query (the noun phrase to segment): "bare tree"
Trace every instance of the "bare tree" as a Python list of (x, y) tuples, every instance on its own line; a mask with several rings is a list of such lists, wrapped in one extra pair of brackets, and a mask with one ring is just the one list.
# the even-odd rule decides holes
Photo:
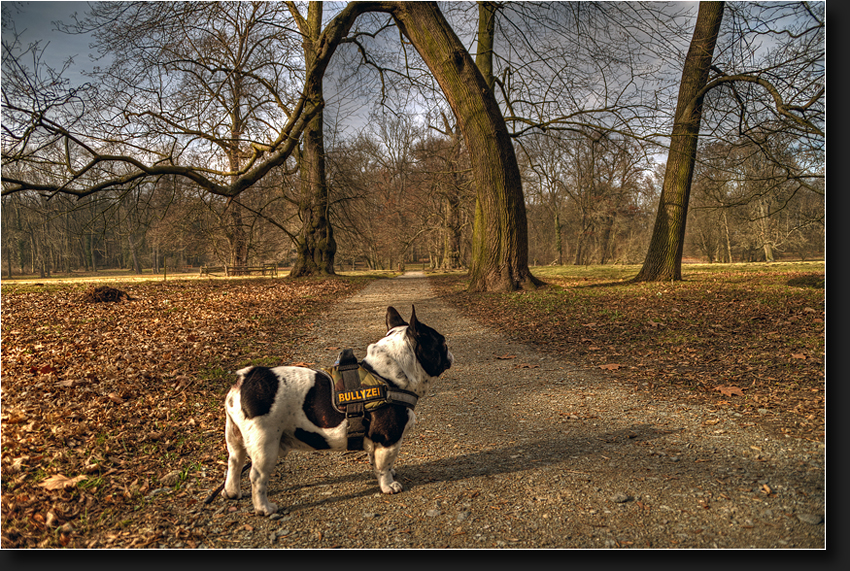
[[(3, 98), (8, 110), (22, 113), (15, 130), (14, 160), (23, 160), (36, 132), (53, 141), (62, 141), (65, 154), (61, 162), (69, 166), (66, 176), (48, 184), (34, 184), (26, 179), (3, 176), (4, 194), (29, 189), (50, 193), (60, 192), (84, 196), (146, 177), (172, 174), (186, 177), (209, 192), (230, 197), (237, 196), (290, 157), (301, 134), (319, 109), (309, 106), (310, 92), (307, 88), (293, 104), (269, 94), (276, 114), (288, 118), (283, 126), (269, 120), (267, 129), (253, 136), (241, 135), (239, 142), (245, 144), (244, 160), (238, 170), (211, 166), (208, 161), (194, 164), (185, 160), (191, 145), (212, 144), (207, 132), (177, 122), (184, 114), (117, 113), (103, 117), (95, 136), (68, 129), (69, 122), (59, 117), (42, 115), (16, 97)], [(513, 289), (537, 283), (527, 268), (527, 240), (521, 182), (514, 152), (499, 108), (472, 59), (434, 3), (366, 2), (348, 4), (323, 28), (314, 58), (305, 73), (305, 86), (323, 75), (330, 59), (358, 16), (367, 12), (388, 13), (417, 50), (441, 86), (459, 122), (473, 160), (474, 178), (482, 193), (482, 211), (489, 225), (486, 246), (473, 266), (473, 289)], [(168, 125), (172, 130), (157, 132), (160, 147), (144, 146), (144, 159), (134, 150), (146, 143), (142, 139), (125, 135), (143, 127), (145, 136), (152, 132), (139, 119), (154, 120), (154, 126)], [(118, 173), (114, 167), (118, 163), (130, 166), (130, 173)], [(158, 90), (149, 91), (147, 101), (156, 104)], [(119, 147), (116, 152), (104, 152), (104, 143)], [(153, 86), (165, 87), (168, 75)], [(257, 41), (258, 50), (265, 43)]]
[[(445, 96), (470, 159), (469, 179), (477, 197), (470, 275), (472, 290), (511, 290), (539, 284), (529, 271), (525, 196), (512, 140), (530, 133), (581, 132), (610, 133), (653, 142), (659, 133), (658, 109), (664, 109), (664, 95), (650, 95), (651, 80), (662, 82), (663, 57), (676, 52), (679, 19), (667, 24), (654, 4), (611, 3), (475, 4), (477, 30), (457, 28), (476, 43), (475, 59), (434, 2), (360, 2), (346, 4), (323, 22), (319, 5), (309, 4), (305, 17), (294, 4), (244, 3), (229, 4), (112, 3), (103, 31), (135, 10), (156, 28), (116, 26), (131, 47), (135, 38), (156, 38), (138, 51), (127, 50), (126, 68), (113, 70), (112, 92), (105, 83), (86, 91), (56, 89), (49, 75), (25, 67), (20, 59), (4, 57), (3, 195), (27, 191), (83, 197), (116, 189), (123, 192), (140, 181), (177, 176), (195, 188), (229, 202), (233, 214), (251, 212), (255, 218), (231, 219), (231, 228), (250, 233), (253, 224), (272, 224), (265, 206), (242, 195), (284, 165), (301, 144), (302, 178), (299, 201), (304, 230), (297, 240), (306, 271), (332, 272), (334, 252), (330, 201), (321, 166), (325, 156), (322, 139), (323, 79), (334, 52), (346, 41), (379, 75), (383, 97), (388, 69), (376, 65), (370, 46), (351, 33), (358, 18), (369, 13), (382, 15), (377, 29), (386, 29), (387, 15), (404, 36), (403, 50), (412, 45)], [(805, 144), (811, 162), (788, 174), (809, 186), (822, 135), (822, 70), (818, 72), (818, 36), (823, 34), (822, 10), (816, 5), (784, 5), (771, 13), (735, 9), (719, 57), (713, 57), (714, 39), (722, 22), (723, 4), (704, 3), (692, 42), (695, 56), (685, 60), (668, 164), (669, 184), (662, 193), (658, 236), (646, 258), (679, 265), (692, 174), (701, 122), (719, 135), (733, 127), (769, 152), (764, 142), (777, 133), (790, 133)], [(255, 32), (239, 40), (243, 27), (212, 25), (217, 10), (237, 10), (256, 23)], [(602, 257), (609, 260), (618, 216), (599, 221)], [(744, 33), (777, 41), (776, 49), (762, 50), (740, 39)], [(786, 22), (787, 14), (806, 15), (813, 24), (808, 28)], [(644, 280), (669, 275), (646, 262)], [(185, 18), (195, 14), (197, 30), (181, 25), (175, 11)], [(671, 255), (659, 251), (660, 245), (673, 243)], [(617, 182), (604, 195), (616, 196)], [(234, 233), (233, 244), (248, 242)]]
[[(798, 147), (793, 139), (777, 134), (769, 144), (769, 153), (763, 153), (764, 146), (738, 141), (717, 142), (706, 146), (701, 152), (694, 188), (695, 207), (689, 222), (694, 224), (691, 240), (709, 260), (732, 261), (734, 252), (738, 259), (774, 261), (781, 252), (790, 251), (803, 257), (821, 252), (825, 211), (822, 189), (817, 188), (816, 177), (802, 183), (794, 177), (790, 178), (784, 165), (792, 165), (798, 161), (796, 154)], [(781, 165), (776, 159), (782, 157)]]
[(432, 181), (430, 194), (436, 201), (433, 209), (440, 221), (439, 233), (435, 237), (435, 253), (432, 264), (442, 269), (457, 269), (464, 266), (463, 255), (463, 231), (469, 224), (471, 217), (468, 207), (472, 194), (469, 177), (469, 159), (458, 128), (451, 122), (445, 114), (441, 114), (442, 128), (430, 124), (430, 129), (439, 133), (442, 137), (430, 137), (424, 140), (417, 153), (421, 160), (425, 171), (423, 175)]
[[(722, 71), (723, 61), (715, 61), (714, 52), (723, 19), (724, 2), (701, 2), (690, 49), (684, 64), (665, 177), (654, 229), (644, 263), (635, 281), (680, 280), (688, 205), (705, 98), (715, 90), (722, 95), (725, 89), (735, 104), (738, 131), (763, 143), (778, 132), (791, 133), (806, 147), (823, 147), (823, 48), (822, 39), (824, 24), (822, 6), (805, 4), (794, 6), (784, 5), (771, 18), (757, 17), (755, 26), (744, 28), (739, 25), (730, 33), (733, 53), (740, 42), (752, 41), (745, 37), (747, 32), (777, 38), (786, 37), (788, 41), (765, 52), (763, 68), (752, 68), (760, 52), (750, 43), (742, 52), (727, 59), (727, 65), (744, 67), (738, 70)], [(761, 7), (762, 13), (778, 9), (773, 4)], [(731, 117), (726, 112), (718, 122), (724, 125)], [(739, 18), (733, 22), (753, 21)]]

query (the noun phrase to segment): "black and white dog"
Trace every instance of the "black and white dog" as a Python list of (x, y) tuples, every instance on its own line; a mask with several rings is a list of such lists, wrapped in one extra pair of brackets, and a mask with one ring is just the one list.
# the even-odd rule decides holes
[[(250, 473), (253, 506), (258, 515), (272, 515), (278, 508), (267, 496), (268, 479), (279, 458), (283, 458), (290, 450), (347, 450), (348, 419), (332, 405), (332, 382), (324, 374), (308, 368), (282, 366), (273, 368), (249, 367), (237, 372), (239, 378), (226, 397), (226, 442), (229, 455), (227, 473), (222, 496), (231, 499), (241, 498), (241, 472), (248, 455), (252, 462)], [(387, 335), (369, 346), (363, 364), (395, 387), (423, 396), (430, 382), (452, 366), (453, 357), (442, 334), (417, 320), (414, 307), (409, 325), (392, 306), (386, 312)], [(413, 410), (400, 404), (389, 404), (365, 414), (366, 433), (363, 443), (382, 492), (388, 494), (398, 493), (404, 488), (394, 477), (393, 465), (398, 455), (403, 437), (416, 420)]]

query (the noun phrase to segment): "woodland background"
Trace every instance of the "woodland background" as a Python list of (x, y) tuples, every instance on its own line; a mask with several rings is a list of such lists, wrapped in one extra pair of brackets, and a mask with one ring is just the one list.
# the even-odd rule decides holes
[[(240, 199), (240, 206), (227, 206), (226, 199), (209, 196), (180, 179), (161, 180), (121, 196), (99, 196), (81, 199), (18, 194), (4, 198), (2, 211), (3, 277), (125, 269), (140, 273), (162, 273), (166, 265), (173, 271), (195, 271), (199, 266), (232, 264), (225, 208), (239, 208), (248, 244), (248, 266), (271, 262), (286, 268), (294, 263), (295, 252), (290, 236), (297, 235), (297, 180), (280, 171)], [(464, 158), (458, 142), (439, 136), (405, 118), (387, 117), (369, 124), (368, 131), (328, 152), (339, 269), (394, 269), (400, 264), (422, 264), (430, 268), (456, 268), (468, 265), (474, 200), (462, 170)], [(533, 265), (639, 263), (645, 253), (659, 193), (659, 164), (647, 161), (633, 143), (577, 136), (557, 143), (542, 138), (532, 139), (524, 166), (529, 232), (529, 257)], [(693, 261), (736, 262), (815, 259), (823, 256), (825, 206), (821, 195), (795, 192), (791, 183), (763, 176), (758, 164), (744, 164), (733, 183), (716, 180), (741, 149), (720, 144), (704, 150), (705, 163), (697, 171), (685, 256)], [(454, 231), (459, 251), (445, 248)], [(775, 185), (771, 193), (763, 194), (760, 189)]]
[[(432, 268), (470, 267), (477, 192), (468, 149), (456, 120), (423, 62), (384, 16), (363, 14), (324, 73), (324, 143), (326, 197), (306, 189), (299, 151), (239, 195), (216, 194), (181, 175), (147, 177), (130, 184), (79, 192), (25, 190), (56, 180), (79, 152), (62, 159), (62, 133), (98, 124), (96, 157), (139, 145), (138, 152), (170, 157), (162, 147), (181, 140), (180, 160), (192, 165), (242, 164), (302, 85), (304, 56), (291, 18), (306, 6), (290, 3), (216, 3), (204, 14), (168, 7), (152, 14), (129, 3), (96, 4), (86, 16), (53, 24), (68, 34), (91, 34), (99, 65), (78, 85), (47, 65), (48, 45), (19, 42), (15, 3), (4, 3), (4, 189), (2, 201), (2, 276), (125, 269), (138, 274), (193, 270), (204, 265), (296, 264), (300, 239), (321, 208), (334, 231), (337, 269), (394, 269), (410, 262)], [(482, 39), (481, 15), (486, 7), (496, 13), (490, 79), (509, 127), (521, 173), (528, 228), (528, 258), (530, 265), (639, 263), (646, 253), (665, 173), (666, 149), (681, 67), (694, 24), (694, 3), (446, 3), (440, 8), (471, 53)], [(719, 80), (741, 78), (711, 90), (706, 97), (690, 200), (684, 258), (691, 261), (743, 262), (818, 258), (824, 256), (825, 182), (823, 104), (825, 4), (744, 2), (726, 4), (713, 70)], [(117, 34), (131, 16), (138, 25), (132, 35)], [(63, 127), (35, 127), (44, 114)], [(325, 6), (324, 25), (338, 8)]]

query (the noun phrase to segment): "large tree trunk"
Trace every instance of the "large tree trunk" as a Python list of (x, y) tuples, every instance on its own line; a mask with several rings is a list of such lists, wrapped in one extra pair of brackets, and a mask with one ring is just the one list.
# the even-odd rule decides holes
[(434, 2), (394, 2), (391, 12), (405, 35), (415, 47), (435, 77), (453, 110), (468, 147), (478, 199), (474, 231), (473, 256), (470, 271), (470, 291), (511, 291), (524, 288), (534, 288), (541, 283), (528, 269), (527, 222), (519, 168), (505, 122), (489, 85), (437, 7)]
[(236, 202), (232, 202), (225, 208), (227, 209), (226, 216), (227, 236), (230, 248), (230, 266), (247, 266), (248, 258), (248, 238), (244, 228), (242, 213), (242, 209)]
[[(323, 140), (323, 74), (310, 74), (305, 87), (308, 97), (305, 112), (315, 112), (315, 116), (307, 125), (302, 135), (302, 147), (298, 157), (300, 176), (300, 191), (299, 214), (303, 224), (296, 243), (297, 259), (290, 273), (292, 277), (335, 274), (334, 265), (336, 244), (329, 218), (329, 190), (327, 185), (325, 155)], [(296, 9), (290, 8), (302, 34), (305, 59), (308, 69), (314, 67), (321, 48), (322, 22), (322, 2), (309, 2), (307, 20), (298, 16)]]
[(449, 190), (444, 204), (445, 208), (445, 215), (443, 233), (443, 245), (442, 260), (439, 266), (443, 269), (456, 269), (461, 267), (460, 258), (461, 237), (460, 218), (460, 200), (454, 192), (455, 188)]
[[(226, 207), (226, 233), (230, 247), (230, 266), (246, 267), (248, 263), (248, 236), (243, 225), (242, 208), (237, 202), (229, 201)], [(237, 72), (234, 76), (232, 91), (233, 107), (230, 111), (231, 119), (231, 141), (229, 145), (228, 154), (229, 165), (232, 172), (239, 171), (243, 157), (240, 141), (243, 134), (245, 121), (239, 104), (243, 99), (243, 84), (240, 76)], [(231, 178), (232, 183), (236, 183), (237, 177), (235, 173)]]
[(304, 131), (302, 149), (298, 156), (299, 162), (301, 193), (299, 205), (299, 214), (303, 224), (296, 243), (297, 259), (289, 275), (295, 277), (314, 275), (335, 275), (334, 264), (336, 245), (328, 215), (329, 204), (322, 131), (323, 122), (322, 111), (318, 111), (316, 116)]
[(684, 65), (661, 196), (650, 245), (643, 265), (634, 281), (669, 281), (682, 279), (681, 267), (689, 198), (694, 168), (701, 118), (703, 98), (697, 96), (707, 83), (724, 8), (724, 2), (700, 2), (699, 10), (692, 40)]

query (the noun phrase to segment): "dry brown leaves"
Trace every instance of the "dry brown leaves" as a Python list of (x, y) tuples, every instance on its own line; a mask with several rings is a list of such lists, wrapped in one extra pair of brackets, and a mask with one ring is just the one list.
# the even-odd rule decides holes
[(766, 271), (742, 274), (714, 272), (689, 276), (684, 282), (639, 284), (548, 279), (554, 285), (537, 291), (506, 294), (471, 294), (464, 292), (465, 278), (448, 276), (434, 279), (445, 299), (472, 316), (517, 339), (614, 378), (632, 382), (637, 390), (650, 391), (656, 398), (699, 400), (734, 409), (742, 414), (742, 424), (758, 424), (781, 433), (816, 441), (824, 439), (824, 357), (825, 343), (823, 274)]
[(178, 281), (123, 284), (117, 303), (93, 303), (81, 286), (47, 287), (2, 286), (2, 547), (145, 547), (155, 545), (159, 537), (176, 533), (169, 519), (169, 505), (188, 497), (188, 486), (214, 487), (222, 477), (224, 461), (222, 399), (232, 380), (231, 370), (250, 364), (282, 364), (293, 360), (289, 348), (294, 338), (304, 335), (310, 322), (331, 304), (365, 283), (341, 279), (319, 280), (252, 280)]

